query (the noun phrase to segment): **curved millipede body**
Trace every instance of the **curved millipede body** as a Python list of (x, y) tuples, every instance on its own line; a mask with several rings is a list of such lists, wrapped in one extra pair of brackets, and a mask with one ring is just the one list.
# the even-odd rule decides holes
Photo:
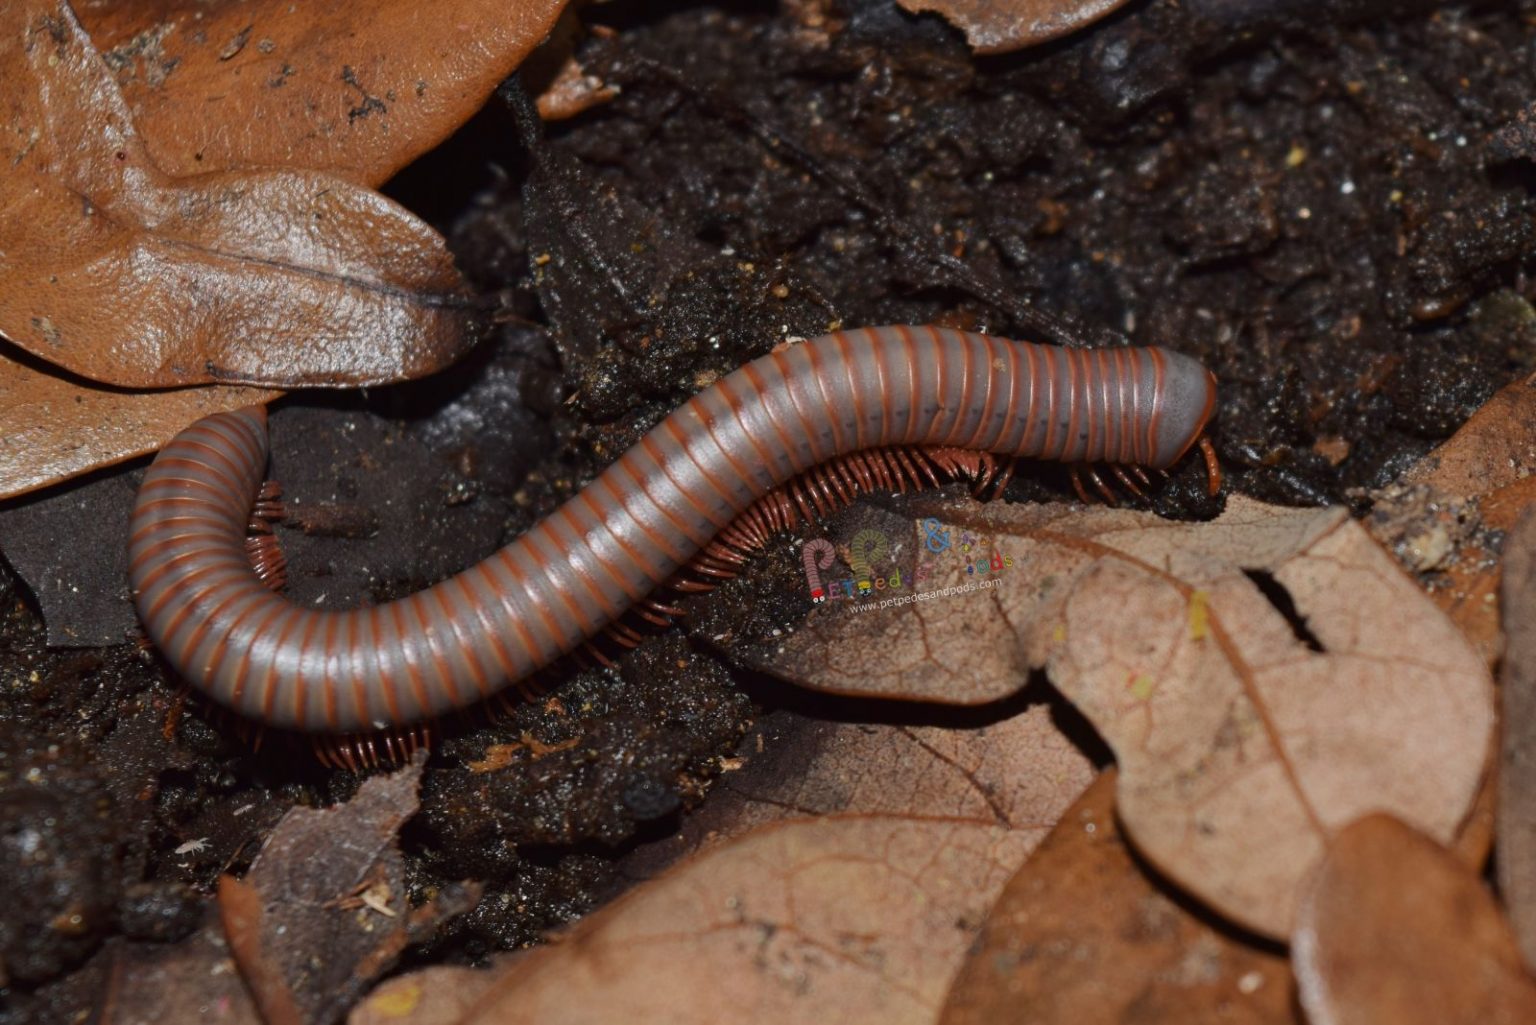
[(951, 446), (1013, 456), (1164, 468), (1201, 440), (1214, 403), (1215, 378), (1195, 360), (1158, 348), (1064, 349), (939, 328), (894, 326), (834, 333), (780, 349), (732, 372), (673, 412), (585, 488), (531, 530), (476, 565), (419, 593), (381, 606), (338, 612), (301, 609), (262, 584), (246, 555), (246, 528), (263, 480), (267, 454), (264, 409), (254, 407), (204, 418), (176, 437), (153, 461), (136, 499), (130, 540), (131, 582), (139, 614), (153, 640), (188, 681), (222, 704), (264, 724), (312, 732), (351, 733), (405, 727), (487, 698), (580, 645), (668, 579), (761, 496), (821, 462), (869, 448), (897, 445)]

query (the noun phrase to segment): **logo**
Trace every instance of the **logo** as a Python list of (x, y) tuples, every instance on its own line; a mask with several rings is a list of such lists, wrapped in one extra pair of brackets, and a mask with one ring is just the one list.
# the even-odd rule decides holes
[(967, 576), (994, 576), (1014, 567), (1014, 559), (992, 548), (985, 551), (976, 537), (966, 531), (959, 531), (958, 541), (952, 537), (957, 531), (932, 517), (918, 522), (922, 537), (918, 561), (910, 581), (903, 578), (894, 559), (901, 549), (881, 530), (869, 528), (858, 531), (847, 544), (846, 560), (852, 574), (844, 579), (828, 578), (825, 574), (832, 572), (838, 556), (837, 549), (829, 539), (816, 538), (805, 541), (802, 548), (802, 563), (810, 596), (815, 603), (867, 597), (879, 591), (901, 591), (910, 584), (915, 587), (936, 574), (944, 562), (963, 564)]

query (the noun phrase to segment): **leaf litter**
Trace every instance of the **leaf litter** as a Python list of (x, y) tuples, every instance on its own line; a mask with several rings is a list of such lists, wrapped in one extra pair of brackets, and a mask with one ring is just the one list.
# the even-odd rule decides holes
[[(492, 983), (456, 1021), (559, 1023), (629, 1021), (717, 1022), (724, 1007), (735, 1021), (931, 1022), (950, 979), (993, 897), (1027, 853), (1027, 838), (992, 823), (897, 816), (838, 815), (776, 822), (708, 850), (578, 922), (552, 944), (502, 960)], [(411, 1020), (384, 1016), (380, 1008), (398, 1005), (400, 987), (420, 986), (421, 980), (405, 976), (370, 996), (351, 1017), (352, 1023)]]
[[(1020, 770), (1061, 742), (1042, 733), (1044, 705), (967, 733), (880, 723), (823, 724), (766, 753), (752, 746), (680, 839), (658, 842), (681, 850), (630, 860), (636, 876), (672, 864), (539, 950), (498, 960), (493, 976), (461, 991), (458, 968), (390, 980), (359, 1007), (354, 1022), (387, 1020), (380, 1009), (407, 1003), (449, 1021), (597, 1021), (623, 1012), (654, 1020), (701, 1020), (728, 1005), (750, 1020), (935, 1021), (970, 938), (950, 943), (958, 914), (974, 931), (1009, 873), (1030, 913), (1006, 901), (948, 1012), (956, 1022), (1015, 982), (977, 980), (991, 950), (1056, 949), (1037, 933), (1011, 931), (1021, 916), (1047, 932), (1072, 929), (1072, 894), (1099, 894), (1078, 952), (1115, 966), (1113, 1005), (1157, 1007), (1171, 1017), (1217, 1007), (1253, 1022), (1289, 1021), (1289, 983), (1282, 957), (1219, 924), (1194, 918), (1162, 889), (1164, 876), (1222, 916), (1268, 937), (1288, 938), (1302, 886), (1335, 832), (1366, 811), (1390, 807), (1449, 841), (1467, 814), (1485, 766), (1492, 696), (1481, 659), (1359, 526), (1338, 509), (1284, 510), (1237, 497), (1213, 524), (1175, 524), (1138, 511), (915, 501), (905, 522), (918, 540), (939, 525), (966, 534), (981, 552), (1004, 551), (1018, 575), (986, 593), (857, 612), (846, 602), (818, 606), (807, 627), (825, 655), (850, 638), (838, 624), (859, 620), (866, 649), (884, 644), (877, 622), (925, 615), (929, 661), (944, 665), (945, 647), (976, 647), (975, 624), (993, 615), (1007, 621), (1013, 639), (1097, 728), (1117, 754), (1119, 823), (1150, 869), (1122, 849), (1077, 880), (1062, 880), (1079, 854), (1041, 852), (1039, 864), (1018, 869), (1043, 830), (1006, 811)], [(1049, 968), (1040, 1008), (1075, 1007), (1108, 984)], [(803, 685), (847, 692), (847, 674), (801, 656), (779, 670)], [(951, 903), (932, 921), (906, 903), (916, 892), (932, 903), (963, 878), (976, 902)], [(885, 680), (882, 694), (933, 701), (938, 691), (909, 692)], [(1005, 651), (995, 675), (1022, 684)], [(1086, 815), (1107, 818), (1103, 789)], [(1056, 829), (1067, 838), (1082, 826), (1069, 815)], [(1044, 817), (1055, 818), (1067, 801), (1057, 797)], [(1040, 903), (1060, 883), (1067, 895)]]
[(1226, 930), (1176, 900), (1136, 861), (1113, 815), (1117, 773), (1112, 767), (1062, 816), (1055, 829), (1003, 889), (949, 993), (939, 1025), (1014, 1025), (1097, 1021), (1154, 1023), (1223, 1022), (1232, 1025), (1289, 1025), (1294, 1021), (1290, 967), (1283, 955)]
[(1336, 834), (1302, 901), (1293, 948), (1300, 1003), (1313, 1025), (1509, 1025), (1536, 1020), (1536, 982), (1525, 970), (1516, 941), (1495, 900), (1476, 873), (1434, 841), (1389, 815), (1377, 813), (1362, 818)]
[(352, 9), (275, 0), (218, 0), (191, 5), (170, 0), (148, 3), (115, 1), (88, 5), (81, 17), (115, 74), (155, 162), (172, 175), (272, 165), (324, 170), (374, 187), (449, 136), (480, 108), (490, 94), (550, 33), (567, 0), (463, 0), (427, 9), (405, 0), (371, 3), (364, 18)]
[[(770, 715), (746, 738), (706, 803), (683, 823), (681, 834), (643, 845), (625, 856), (619, 866), (625, 879), (647, 879), (625, 897), (554, 937), (549, 949), (495, 958), (490, 973), (443, 966), (387, 981), (357, 1008), (353, 1023), (554, 1020), (716, 1020), (723, 1005), (741, 1020), (933, 1021), (945, 986), (981, 921), (988, 898), (1095, 776), (1093, 765), (1056, 724), (1058, 711), (1034, 694), (1024, 708), (1007, 705), (961, 721), (939, 709), (904, 717), (896, 706), (883, 721), (866, 702), (822, 703), (799, 714), (786, 710)], [(572, 984), (588, 995), (578, 1003), (567, 998)]]
[(0, 327), (15, 344), (78, 375), (119, 386), (141, 388), (227, 383), (359, 385), (419, 376), (449, 363), (468, 347), (470, 310), (462, 282), (440, 235), (381, 194), (322, 173), (303, 171), (226, 171), (177, 179), (160, 170), (149, 157), (108, 72), (67, 5), (35, 1), (10, 7), (0, 61), (13, 102), (7, 108), (0, 157), (9, 167), (0, 192), (0, 232), (8, 246), (0, 284)]
[(1095, 765), (1058, 721), (1060, 710), (1034, 693), (1023, 708), (1010, 704), (985, 711), (985, 717), (946, 717), (942, 708), (915, 708), (906, 716), (859, 701), (814, 705), (799, 714), (792, 708), (769, 714), (747, 735), (734, 759), (712, 789), (708, 800), (683, 822), (679, 834), (627, 854), (622, 867), (627, 878), (645, 878), (677, 860), (772, 822), (828, 814), (922, 815), (990, 822), (1040, 840), (1096, 775)]
[(391, 967), (408, 945), (428, 937), (443, 918), (468, 910), (479, 894), (475, 886), (446, 888), (418, 907), (407, 903), (405, 864), (396, 839), (402, 824), (415, 812), (423, 759), (419, 756), (403, 770), (365, 780), (350, 799), (328, 809), (291, 808), (277, 825), (243, 879), (221, 876), (215, 914), (189, 940), (171, 949), (147, 943), (123, 946), (101, 1002), (104, 1022), (196, 1020), (207, 1006), (217, 1006), (228, 1019), (282, 1025), (337, 1020), (374, 979)]
[(1496, 392), (1452, 437), (1411, 466), (1395, 483), (1370, 494), (1372, 508), (1364, 523), (1410, 570), (1418, 574), (1428, 593), (1452, 618), (1492, 666), (1501, 646), (1499, 606), (1500, 552), (1504, 533), (1513, 528), (1522, 511), (1536, 500), (1536, 385), (1521, 379)]
[[(1447, 843), (1466, 819), (1484, 772), (1493, 720), (1491, 685), (1484, 663), (1457, 630), (1343, 509), (1286, 510), (1234, 496), (1225, 514), (1210, 524), (1180, 524), (1137, 511), (923, 501), (914, 504), (904, 550), (921, 551), (935, 523), (1008, 561), (994, 588), (942, 597), (976, 575), (976, 560), (951, 558), (923, 580), (934, 600), (856, 610), (834, 601), (817, 609), (794, 636), (753, 656), (756, 666), (813, 687), (918, 700), (975, 703), (1018, 687), (1028, 667), (1040, 666), (1104, 737), (1121, 768), (1120, 809), (1130, 839), (1162, 872), (1236, 922), (1275, 939), (1289, 935), (1299, 882), (1321, 855), (1330, 832), (1371, 809), (1388, 809)], [(857, 670), (838, 661), (850, 650), (860, 655)]]
[(199, 414), (271, 399), (272, 390), (170, 391), (146, 395), (127, 390), (218, 383), (354, 385), (428, 374), (460, 356), (474, 339), (474, 309), (440, 235), (381, 194), (313, 171), (230, 171), (177, 178), (162, 171), (148, 155), (109, 72), (67, 5), (36, 0), (7, 8), (0, 20), (11, 26), (0, 45), (9, 102), (0, 154), (10, 168), (0, 184), (0, 231), (7, 243), (0, 269), (0, 332), (24, 353), (0, 339), (0, 497), (19, 494), (91, 468), (152, 451)]

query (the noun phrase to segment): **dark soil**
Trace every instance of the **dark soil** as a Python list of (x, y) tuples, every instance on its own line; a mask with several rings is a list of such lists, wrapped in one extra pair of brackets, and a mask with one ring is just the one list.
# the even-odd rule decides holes
[[(394, 195), (439, 223), (476, 286), (501, 298), (501, 312), (478, 354), (440, 379), (359, 396), (287, 399), (274, 417), (275, 462), (297, 514), (282, 531), (299, 599), (341, 605), (410, 591), (482, 556), (550, 511), (682, 399), (785, 337), (868, 323), (932, 322), (1073, 344), (1119, 339), (1170, 346), (1204, 359), (1221, 380), (1216, 442), (1232, 489), (1274, 502), (1356, 505), (1457, 428), (1496, 388), (1536, 366), (1529, 266), (1536, 237), (1536, 131), (1530, 127), (1536, 2), (1382, 16), (1372, 6), (1224, 0), (1140, 2), (1069, 40), (1009, 57), (976, 60), (941, 19), (903, 15), (890, 0), (844, 0), (820, 28), (765, 5), (612, 4), (591, 11), (620, 32), (583, 50), (591, 69), (623, 88), (617, 101), (549, 130), (530, 158), (517, 117), (499, 100), (390, 186)], [(344, 799), (358, 782), (275, 737), (256, 752), (225, 723), (179, 698), (155, 659), (131, 644), (88, 650), (46, 649), (38, 596), (0, 563), (0, 988), (0, 1019), (63, 1022), (93, 1002), (117, 944), (171, 942), (193, 928), (218, 874), (242, 869), (286, 807)], [(708, 636), (761, 637), (803, 616), (789, 546), (776, 546), (727, 587), (695, 601), (694, 628), (661, 633), (612, 668), (552, 673), (547, 694), (488, 727), (459, 723), (427, 767), (422, 810), (403, 837), (419, 892), (465, 877), (486, 880), (486, 897), (412, 960), (467, 960), (528, 943), (615, 893), (625, 852), (674, 830), (776, 690), (742, 671)], [(33, 537), (85, 536), (73, 492), (0, 510), (11, 564), (23, 514)], [(1185, 467), (1156, 500), (1168, 515), (1211, 516), (1198, 467)], [(1007, 498), (1059, 500), (1070, 493), (1058, 469), (1020, 475)], [(512, 745), (513, 771), (474, 772), (492, 744)], [(115, 550), (98, 558), (99, 587), (122, 587)], [(802, 694), (788, 714), (816, 714)], [(82, 487), (124, 487), (111, 475)]]

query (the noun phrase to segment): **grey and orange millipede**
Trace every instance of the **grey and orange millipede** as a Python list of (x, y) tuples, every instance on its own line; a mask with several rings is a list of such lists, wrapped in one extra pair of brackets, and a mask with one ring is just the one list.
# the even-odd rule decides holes
[(473, 567), (411, 596), (384, 605), (339, 612), (301, 609), (260, 582), (245, 551), (246, 528), (268, 460), (264, 410), (258, 406), (204, 418), (174, 438), (152, 463), (137, 496), (131, 527), (130, 575), (137, 608), (149, 635), (185, 679), (220, 703), (263, 724), (311, 732), (356, 733), (405, 727), (485, 699), (577, 647), (667, 580), (760, 496), (820, 462), (865, 449), (895, 445), (953, 446), (1011, 456), (1165, 468), (1201, 440), (1215, 401), (1215, 377), (1192, 358), (1159, 348), (1072, 350), (939, 328), (893, 326), (834, 333), (777, 350), (727, 375), (671, 413), (595, 480), (531, 530)]

